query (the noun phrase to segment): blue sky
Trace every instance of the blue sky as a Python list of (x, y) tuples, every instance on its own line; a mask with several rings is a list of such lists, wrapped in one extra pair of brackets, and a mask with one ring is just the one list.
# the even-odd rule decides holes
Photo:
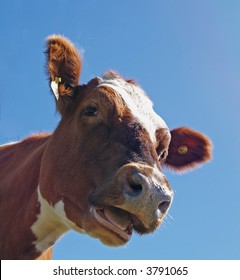
[(134, 235), (128, 245), (118, 248), (110, 248), (89, 237), (72, 232), (63, 237), (55, 246), (54, 259), (240, 259), (240, 166), (239, 162), (240, 150), (240, 15), (240, 1), (206, 0), (167, 0), (134, 0), (130, 1), (92, 0), (85, 1), (77, 0), (52, 0), (46, 1), (2, 0), (0, 14), (0, 143), (21, 139), (34, 132), (43, 131), (54, 131), (60, 118), (56, 113), (54, 100), (50, 93), (44, 68), (45, 59), (43, 53), (45, 38), (52, 33), (62, 34), (70, 38), (83, 53), (83, 65), (81, 82), (85, 83), (93, 77), (98, 76), (108, 69), (114, 69), (127, 77), (136, 79), (154, 102), (156, 111), (162, 116), (171, 129), (183, 125), (202, 131), (210, 137), (214, 145), (214, 157), (212, 162), (188, 174), (178, 175), (166, 170), (166, 175), (175, 193), (174, 200), (168, 217), (162, 227), (154, 233), (143, 237)]

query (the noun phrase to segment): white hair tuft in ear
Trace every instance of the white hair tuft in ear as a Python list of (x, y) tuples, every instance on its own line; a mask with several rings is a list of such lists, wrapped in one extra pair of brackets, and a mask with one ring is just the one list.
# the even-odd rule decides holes
[(56, 77), (54, 81), (51, 82), (51, 88), (54, 94), (56, 99), (58, 100), (59, 98), (58, 85), (61, 81), (61, 78), (60, 77)]

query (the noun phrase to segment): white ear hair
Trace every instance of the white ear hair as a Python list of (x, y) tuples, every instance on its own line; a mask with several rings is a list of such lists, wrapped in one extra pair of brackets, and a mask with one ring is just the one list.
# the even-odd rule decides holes
[(60, 77), (56, 77), (54, 81), (51, 82), (51, 88), (54, 94), (56, 99), (58, 100), (59, 98), (58, 85), (61, 81), (61, 78)]
[(51, 88), (54, 94), (56, 99), (58, 100), (59, 98), (58, 85), (59, 84), (54, 81), (52, 81), (51, 84)]

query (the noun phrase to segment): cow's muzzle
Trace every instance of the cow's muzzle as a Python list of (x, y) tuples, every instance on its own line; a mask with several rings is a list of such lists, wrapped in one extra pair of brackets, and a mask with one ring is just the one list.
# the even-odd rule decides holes
[(153, 232), (161, 223), (166, 215), (172, 201), (173, 193), (166, 179), (157, 167), (154, 168), (144, 164), (131, 163), (125, 165), (118, 170), (112, 179), (104, 193), (96, 193), (92, 194), (90, 199), (91, 203), (91, 214), (97, 224), (90, 233), (92, 236), (100, 238), (105, 245), (118, 246), (127, 242), (131, 237), (133, 230), (141, 234)]
[(138, 231), (146, 232), (154, 230), (161, 222), (166, 214), (171, 204), (173, 196), (173, 193), (166, 179), (156, 166), (156, 168), (138, 164), (132, 163), (124, 166), (117, 172), (117, 185), (122, 188), (122, 192), (124, 197), (124, 203), (117, 206), (135, 216), (138, 221), (135, 226)]

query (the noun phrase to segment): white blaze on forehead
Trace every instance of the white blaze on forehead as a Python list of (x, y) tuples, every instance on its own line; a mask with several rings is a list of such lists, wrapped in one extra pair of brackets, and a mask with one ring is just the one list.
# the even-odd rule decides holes
[(124, 101), (127, 107), (128, 107), (138, 123), (144, 128), (145, 128), (149, 135), (151, 140), (154, 142), (156, 142), (155, 134), (157, 129), (163, 128), (167, 128), (167, 126), (163, 119), (158, 115), (157, 115), (153, 109), (153, 104), (149, 98), (147, 97), (145, 93), (139, 86), (129, 83), (120, 77), (116, 76), (112, 73), (108, 73), (103, 76), (103, 78), (99, 78), (101, 81), (98, 87), (104, 86), (113, 89), (116, 93), (120, 95)]

